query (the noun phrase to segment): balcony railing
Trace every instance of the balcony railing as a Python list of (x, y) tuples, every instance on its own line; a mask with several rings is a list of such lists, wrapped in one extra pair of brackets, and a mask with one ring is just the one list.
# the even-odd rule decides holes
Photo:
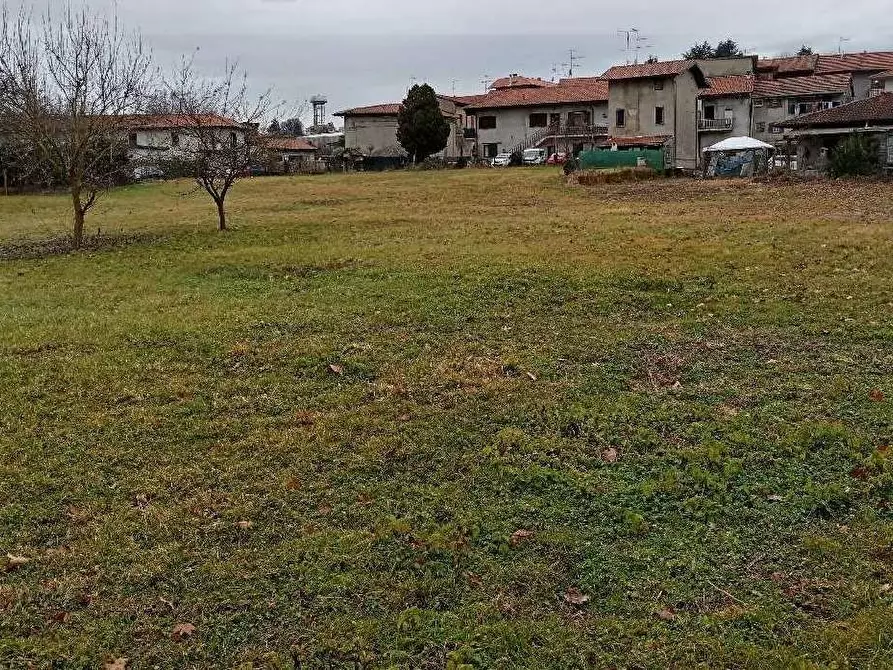
[(698, 120), (698, 131), (727, 131), (732, 129), (734, 121), (732, 118), (712, 119), (704, 119), (702, 118)]
[(584, 124), (575, 123), (573, 124), (567, 124), (553, 125), (551, 134), (561, 137), (608, 136), (608, 129), (607, 125)]

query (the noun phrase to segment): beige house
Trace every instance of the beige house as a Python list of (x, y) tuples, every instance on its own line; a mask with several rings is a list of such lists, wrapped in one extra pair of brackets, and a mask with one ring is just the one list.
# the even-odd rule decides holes
[(564, 79), (557, 83), (513, 75), (494, 82), (487, 94), (467, 99), (465, 135), (473, 140), (473, 154), (483, 158), (492, 158), (501, 153), (509, 153), (532, 148), (543, 148), (548, 155), (558, 152), (575, 153), (599, 145), (607, 135), (608, 85), (602, 78), (586, 78)]
[(704, 149), (730, 137), (750, 136), (752, 129), (752, 97), (754, 86), (754, 78), (752, 74), (708, 77), (709, 87), (700, 92), (697, 105), (697, 113), (699, 148), (699, 155), (703, 155)]
[(754, 122), (752, 136), (767, 143), (780, 144), (783, 140), (784, 129), (782, 123), (798, 116), (839, 106), (853, 99), (853, 80), (850, 74), (838, 74), (795, 76), (772, 79), (758, 78), (754, 83), (753, 102)]
[[(348, 109), (334, 113), (344, 119), (344, 144), (345, 150), (361, 155), (373, 157), (407, 157), (406, 153), (397, 140), (398, 123), (397, 118), (402, 103), (389, 103), (378, 105)], [(450, 126), (450, 135), (445, 149), (435, 156), (449, 160), (468, 155), (463, 131), (465, 123), (464, 105), (461, 99), (438, 95), (441, 111)]]

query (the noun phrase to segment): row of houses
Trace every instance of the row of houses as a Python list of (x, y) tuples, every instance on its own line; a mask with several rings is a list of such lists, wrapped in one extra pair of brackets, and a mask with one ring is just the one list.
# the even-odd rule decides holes
[[(809, 166), (811, 156), (817, 160), (835, 135), (826, 124), (837, 117), (849, 119), (842, 132), (864, 123), (882, 135), (882, 144), (892, 141), (883, 129), (886, 111), (893, 82), (893, 51), (762, 59), (756, 56), (723, 59), (658, 61), (612, 67), (600, 76), (568, 78), (553, 82), (516, 74), (496, 80), (485, 94), (468, 96), (440, 96), (441, 109), (453, 129), (443, 158), (473, 157), (490, 158), (500, 153), (535, 148), (576, 153), (589, 148), (662, 148), (671, 166), (689, 171), (700, 168), (703, 149), (728, 137), (748, 135), (774, 145), (782, 157), (799, 152), (800, 165)], [(396, 118), (400, 103), (346, 109), (336, 114), (344, 118), (346, 149), (365, 155), (400, 155), (396, 136)], [(809, 118), (845, 106), (844, 115), (819, 117), (814, 120), (823, 130), (812, 129)], [(825, 135), (825, 144), (800, 140), (813, 135)], [(853, 104), (873, 100), (867, 107)]]

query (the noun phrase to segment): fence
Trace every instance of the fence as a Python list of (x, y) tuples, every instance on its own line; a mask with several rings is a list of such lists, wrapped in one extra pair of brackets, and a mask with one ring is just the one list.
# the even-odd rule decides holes
[(636, 167), (640, 158), (644, 158), (646, 165), (657, 171), (663, 171), (665, 166), (665, 156), (662, 150), (635, 149), (631, 150), (612, 151), (607, 149), (597, 149), (583, 152), (579, 155), (580, 166), (584, 169), (605, 169), (625, 167)]

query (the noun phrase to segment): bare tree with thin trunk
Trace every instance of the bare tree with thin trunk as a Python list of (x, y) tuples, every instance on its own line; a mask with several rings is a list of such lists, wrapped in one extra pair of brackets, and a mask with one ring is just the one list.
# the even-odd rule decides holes
[(85, 217), (103, 191), (120, 182), (127, 171), (127, 145), (126, 116), (138, 112), (153, 75), (151, 54), (146, 51), (138, 34), (127, 33), (119, 25), (116, 16), (110, 17), (68, 5), (54, 12), (51, 8), (39, 18), (23, 8), (13, 15), (4, 4), (0, 21), (0, 112), (8, 145), (20, 149), (20, 163), (28, 163), (31, 174), (42, 174), (47, 183), (64, 186), (70, 194), (73, 211), (73, 246), (78, 249), (83, 243)]
[(274, 111), (270, 90), (255, 97), (249, 93), (246, 75), (238, 70), (237, 65), (228, 65), (223, 76), (219, 78), (205, 78), (196, 74), (191, 60), (184, 58), (181, 67), (167, 87), (168, 112), (179, 128), (181, 137), (176, 159), (182, 163), (186, 174), (195, 180), (197, 188), (206, 192), (215, 203), (218, 217), (218, 230), (227, 230), (226, 199), (236, 182), (250, 172), (251, 167), (264, 162), (268, 154), (261, 141), (260, 124)]

